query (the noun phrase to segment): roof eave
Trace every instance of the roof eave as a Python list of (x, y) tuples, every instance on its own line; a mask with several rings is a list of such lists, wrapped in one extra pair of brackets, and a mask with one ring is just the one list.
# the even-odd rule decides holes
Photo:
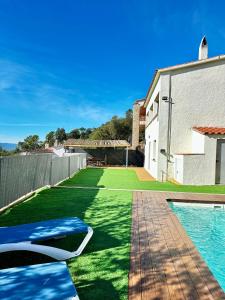
[(150, 100), (152, 94), (154, 90), (160, 76), (160, 70), (156, 70), (154, 74), (154, 76), (151, 83), (146, 96), (146, 99), (144, 103), (144, 107), (146, 108)]
[(188, 67), (201, 65), (204, 64), (221, 60), (225, 60), (225, 55), (221, 55), (206, 59), (202, 60), (199, 60), (182, 64), (177, 65), (169, 67), (163, 68), (156, 70), (153, 78), (147, 93), (146, 98), (144, 105), (145, 109), (146, 108), (149, 102), (151, 96), (154, 90), (159, 78), (161, 74), (179, 69), (183, 69)]

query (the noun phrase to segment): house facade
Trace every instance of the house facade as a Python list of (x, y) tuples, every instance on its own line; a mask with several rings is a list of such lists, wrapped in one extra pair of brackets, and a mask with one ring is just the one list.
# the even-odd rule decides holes
[(148, 91), (144, 105), (146, 112), (145, 137), (145, 168), (152, 176), (159, 180), (173, 179), (182, 184), (201, 185), (211, 185), (217, 183), (225, 183), (225, 55), (209, 58), (207, 57), (208, 47), (205, 37), (200, 44), (199, 56), (199, 60), (192, 62), (162, 69), (157, 70)]

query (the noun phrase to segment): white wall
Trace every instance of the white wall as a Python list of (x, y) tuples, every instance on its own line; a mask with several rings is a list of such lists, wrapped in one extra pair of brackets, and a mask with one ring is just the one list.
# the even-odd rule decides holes
[(172, 130), (171, 151), (174, 153), (183, 153), (192, 151), (192, 126), (206, 126), (225, 127), (225, 71), (225, 61), (220, 62), (215, 62), (196, 67), (191, 67), (171, 73), (172, 77), (172, 86), (171, 93), (174, 104), (172, 114)]
[[(157, 169), (158, 163), (158, 135), (159, 129), (158, 131), (159, 125), (159, 123), (157, 119), (155, 119), (148, 127), (146, 130), (145, 137), (146, 142), (145, 147), (145, 159), (144, 166), (147, 171), (154, 177), (157, 178), (157, 173), (158, 167)], [(155, 154), (155, 158), (153, 155), (153, 146), (155, 142), (155, 145), (156, 149)], [(151, 144), (150, 154), (149, 152), (149, 141)]]
[(182, 183), (183, 183), (183, 167), (184, 161), (183, 163), (184, 157), (184, 155), (175, 155), (174, 158), (175, 162), (174, 163), (174, 178), (177, 182)]
[[(205, 156), (198, 155), (194, 156), (192, 155), (183, 157), (183, 168), (185, 173), (179, 175), (183, 182), (190, 184), (215, 184), (216, 143), (216, 137), (207, 137), (203, 136), (198, 133), (193, 133), (192, 127), (197, 126), (204, 126), (225, 127), (225, 61), (213, 62), (200, 66), (194, 66), (178, 70), (171, 71), (171, 96), (174, 103), (172, 109), (171, 149), (171, 154), (196, 153), (205, 153)], [(147, 111), (159, 93), (159, 115), (157, 119), (159, 123), (156, 130), (154, 123), (146, 127), (146, 141), (148, 136), (150, 136), (158, 135), (157, 144), (157, 160), (154, 165), (153, 162), (148, 169), (153, 176), (160, 180), (163, 172), (166, 172), (166, 156), (159, 151), (162, 149), (167, 149), (168, 104), (161, 100), (163, 96), (169, 96), (169, 82), (170, 72), (161, 74), (147, 107)], [(147, 169), (148, 163), (148, 154), (146, 149), (145, 157), (146, 161), (145, 166)], [(170, 169), (174, 169), (173, 163)], [(174, 171), (170, 175), (175, 176)], [(187, 168), (187, 173), (184, 169)]]
[(183, 184), (192, 185), (214, 185), (216, 176), (216, 158), (217, 140), (219, 136), (210, 136), (204, 135), (204, 153), (186, 154), (175, 155), (174, 178), (179, 182)]
[(157, 176), (158, 180), (162, 180), (163, 177), (165, 179), (166, 174), (167, 158), (166, 153), (162, 154), (160, 150), (167, 150), (167, 146), (168, 118), (168, 105), (169, 104), (164, 101), (162, 101), (162, 97), (165, 96), (169, 96), (169, 76), (170, 75), (167, 74), (160, 76), (161, 86), (160, 94), (159, 119), (159, 147), (158, 145), (159, 151), (158, 168), (157, 172)]
[[(154, 177), (157, 178), (158, 174), (158, 162), (159, 150), (158, 146), (159, 136), (159, 121), (157, 116), (152, 122), (148, 123), (149, 121), (148, 119), (147, 122), (145, 132), (145, 159), (144, 166), (147, 171)], [(151, 97), (146, 109), (146, 115), (160, 91), (160, 80), (159, 80)], [(155, 158), (153, 158), (153, 144), (156, 143), (156, 149)], [(149, 151), (149, 141), (151, 144), (151, 148), (149, 153)]]
[(205, 135), (202, 134), (194, 130), (192, 130), (192, 153), (204, 153), (205, 149)]
[(183, 184), (190, 185), (196, 185), (211, 184), (206, 180), (207, 175), (207, 173), (205, 177), (204, 166), (205, 168), (204, 158), (205, 154), (194, 154), (190, 155), (177, 155), (175, 158), (175, 174), (178, 174), (175, 178), (177, 181)]

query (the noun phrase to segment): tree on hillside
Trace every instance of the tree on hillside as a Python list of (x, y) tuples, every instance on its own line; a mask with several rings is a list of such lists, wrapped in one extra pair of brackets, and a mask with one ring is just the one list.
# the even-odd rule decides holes
[(81, 128), (79, 129), (80, 131), (82, 140), (83, 139), (88, 139), (93, 130), (94, 129), (88, 128)]
[(58, 141), (59, 143), (63, 143), (64, 140), (66, 140), (66, 133), (64, 128), (58, 128), (55, 133), (55, 137)]
[(127, 125), (131, 130), (132, 131), (133, 114), (133, 113), (132, 109), (130, 109), (126, 111), (125, 116), (125, 121)]
[(79, 128), (80, 134), (80, 138), (83, 139), (84, 139), (86, 129), (84, 127), (80, 127), (82, 128)]
[(68, 133), (67, 134), (67, 140), (68, 138), (79, 139), (88, 139), (93, 130), (94, 129), (88, 128), (86, 128), (82, 127), (78, 129), (74, 129)]
[(23, 151), (30, 151), (35, 150), (39, 148), (40, 148), (41, 144), (41, 142), (39, 140), (39, 136), (37, 135), (31, 135), (27, 137), (26, 137), (23, 142), (19, 142), (18, 145), (19, 149), (21, 149)]
[(68, 134), (67, 132), (67, 139), (71, 138), (74, 139), (80, 139), (80, 133), (79, 129), (75, 129), (71, 130)]
[(128, 110), (126, 113), (125, 118), (120, 118), (117, 116), (113, 116), (112, 119), (104, 124), (97, 128), (91, 133), (90, 138), (93, 139), (124, 139), (129, 141), (131, 136), (132, 130), (132, 110)]
[(54, 131), (50, 131), (46, 136), (46, 141), (49, 145), (50, 147), (54, 145), (55, 141), (55, 132)]

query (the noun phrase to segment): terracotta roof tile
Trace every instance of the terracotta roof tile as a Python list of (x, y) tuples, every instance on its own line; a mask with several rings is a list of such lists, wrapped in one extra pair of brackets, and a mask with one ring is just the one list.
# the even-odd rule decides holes
[(225, 135), (225, 128), (221, 127), (193, 127), (192, 129), (202, 134), (207, 135)]

